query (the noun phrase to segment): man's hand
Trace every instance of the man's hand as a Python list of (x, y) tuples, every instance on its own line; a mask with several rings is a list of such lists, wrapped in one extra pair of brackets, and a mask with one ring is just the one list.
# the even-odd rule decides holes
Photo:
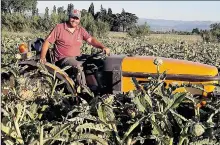
[(47, 62), (46, 59), (47, 58), (40, 58), (40, 63), (45, 64)]
[(110, 49), (105, 47), (105, 48), (102, 49), (105, 51), (106, 55), (109, 55), (110, 53)]

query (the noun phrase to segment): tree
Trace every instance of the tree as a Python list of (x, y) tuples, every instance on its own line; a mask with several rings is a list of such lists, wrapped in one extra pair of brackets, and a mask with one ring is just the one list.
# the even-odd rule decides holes
[(107, 13), (106, 8), (105, 10), (101, 4), (100, 14), (99, 12), (100, 15), (98, 16), (99, 20), (104, 21), (102, 22), (107, 22)]
[(47, 6), (45, 9), (44, 19), (48, 19), (47, 20), (49, 19), (49, 8)]
[(36, 14), (37, 5), (37, 1), (35, 2), (33, 2), (32, 5), (32, 16), (35, 16)]
[(200, 33), (198, 28), (194, 28), (192, 31), (192, 34), (199, 34)]
[(83, 9), (81, 11), (81, 17), (83, 17), (88, 13), (87, 10)]
[(64, 7), (62, 6), (63, 7), (59, 7), (57, 8), (57, 12), (60, 16), (60, 14), (64, 13)]
[(1, 2), (1, 10), (6, 13), (7, 13), (7, 12), (11, 14), (12, 12), (16, 12), (23, 13), (26, 11), (31, 11), (34, 3), (37, 3), (37, 0), (4, 0), (2, 1)]
[(39, 16), (39, 11), (37, 7), (36, 12), (36, 16)]
[(122, 11), (120, 15), (120, 19), (123, 32), (124, 31), (128, 31), (126, 30), (131, 28), (130, 27), (134, 25), (137, 21), (138, 17), (134, 14), (127, 12), (126, 13), (124, 9), (122, 9)]
[(128, 35), (132, 37), (140, 37), (149, 35), (150, 31), (150, 27), (145, 21), (145, 24), (144, 25), (132, 27), (128, 32)]
[(213, 23), (215, 24), (211, 24), (210, 27), (210, 31), (212, 35), (216, 38), (219, 43), (220, 41), (220, 23)]
[(94, 5), (93, 2), (92, 2), (88, 10), (88, 11), (94, 18), (95, 14), (94, 9)]
[(53, 11), (51, 12), (56, 13), (56, 6), (54, 4), (53, 9)]
[(10, 13), (11, 15), (11, 7), (12, 1), (10, 0), (3, 0), (5, 1), (1, 1), (1, 11), (4, 13)]
[(110, 8), (108, 8), (108, 15), (111, 16), (112, 16), (112, 9)]
[(220, 23), (214, 23), (210, 25), (210, 30), (201, 30), (200, 33), (201, 38), (202, 36), (203, 41), (208, 42), (216, 42), (216, 41), (220, 42)]
[(120, 16), (123, 33), (125, 30), (126, 25), (127, 26), (126, 18), (126, 14), (124, 8), (123, 8)]
[(113, 21), (113, 25), (111, 29), (113, 31), (119, 31), (120, 29), (121, 24), (121, 20), (120, 17), (121, 17), (119, 13), (115, 14), (112, 15)]
[(74, 5), (72, 4), (68, 4), (67, 11), (68, 14), (70, 14), (70, 12), (74, 9)]
[(130, 27), (132, 27), (137, 23), (138, 17), (134, 14), (127, 12), (125, 13), (126, 17), (126, 22), (127, 24), (126, 29), (130, 29)]

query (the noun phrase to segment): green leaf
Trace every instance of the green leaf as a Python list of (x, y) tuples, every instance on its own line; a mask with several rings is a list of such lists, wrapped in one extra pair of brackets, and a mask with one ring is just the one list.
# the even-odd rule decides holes
[(218, 143), (217, 140), (207, 139), (200, 139), (202, 140), (193, 141), (195, 142), (190, 142), (189, 145), (220, 145), (219, 141)]
[(215, 111), (215, 112), (210, 115), (207, 121), (209, 123), (213, 122), (212, 119), (214, 116), (215, 115), (220, 112), (220, 108), (216, 110)]
[(172, 109), (170, 109), (170, 112), (175, 116), (176, 116), (184, 121), (188, 121), (188, 119), (187, 119), (181, 115), (177, 113)]
[(129, 127), (129, 128), (125, 133), (123, 137), (122, 142), (122, 144), (125, 140), (137, 126), (146, 118), (144, 117), (142, 117), (142, 118), (138, 120), (133, 124)]
[(159, 124), (158, 126), (158, 122), (157, 124), (152, 118), (151, 121), (151, 122), (154, 127), (154, 130), (155, 134), (153, 133), (151, 134), (156, 135), (158, 134), (160, 136), (164, 135), (164, 132), (161, 130)]
[(176, 93), (174, 96), (174, 97), (171, 102), (173, 103), (168, 104), (168, 105), (164, 110), (164, 114), (167, 114), (170, 109), (174, 109), (178, 107), (181, 102), (185, 99), (186, 93)]
[(17, 104), (16, 107), (17, 111), (16, 116), (16, 120), (19, 121), (22, 115), (22, 111), (23, 107), (21, 104)]
[(90, 139), (102, 144), (103, 145), (108, 145), (108, 142), (105, 140), (93, 134), (79, 134), (81, 135), (77, 135), (72, 138), (77, 141), (78, 140), (86, 140)]
[(80, 132), (84, 130), (88, 130), (86, 129), (90, 130), (94, 130), (102, 132), (112, 131), (110, 129), (105, 126), (105, 125), (100, 123), (100, 124), (89, 123), (85, 123), (81, 125), (78, 125), (75, 130), (77, 131), (75, 132)]
[(147, 94), (146, 93), (144, 97), (147, 102), (147, 103), (152, 109), (153, 106), (152, 101), (149, 95)]
[(24, 142), (22, 138), (16, 130), (6, 126), (5, 125), (1, 123), (1, 128), (2, 132), (3, 132), (9, 136), (15, 139), (16, 139), (16, 142), (17, 140), (20, 144), (24, 144)]
[(141, 88), (136, 78), (134, 77), (132, 77), (132, 81), (134, 85), (137, 90), (141, 89)]
[[(56, 137), (60, 138), (58, 136), (64, 131), (72, 125), (72, 123), (66, 123), (68, 124), (64, 124), (53, 126), (53, 128), (50, 132), (51, 139), (52, 138), (58, 138)], [(53, 143), (53, 139), (52, 141), (48, 141), (44, 144), (52, 144)]]
[(42, 126), (44, 125), (40, 126), (40, 136), (39, 141), (40, 145), (43, 145), (44, 144), (43, 135), (44, 137), (44, 133), (43, 129), (44, 131), (44, 126)]
[(84, 113), (80, 113), (76, 116), (78, 117), (86, 119), (86, 120), (97, 121), (97, 117), (95, 116), (90, 115), (92, 114)]
[(11, 139), (7, 139), (3, 141), (5, 142), (4, 143), (7, 145), (14, 145), (15, 144)]
[(98, 109), (97, 110), (98, 116), (101, 121), (106, 123), (105, 113), (103, 109), (103, 107), (101, 103), (98, 104)]
[(83, 145), (85, 144), (75, 141), (73, 142), (71, 142), (70, 145)]
[(105, 117), (107, 121), (113, 122), (115, 120), (115, 116), (113, 110), (111, 106), (104, 105), (103, 108), (104, 113), (105, 111), (105, 116), (103, 117)]
[(137, 97), (133, 98), (133, 100), (134, 104), (138, 107), (137, 108), (139, 111), (144, 113), (145, 112), (145, 108), (142, 104), (139, 97)]

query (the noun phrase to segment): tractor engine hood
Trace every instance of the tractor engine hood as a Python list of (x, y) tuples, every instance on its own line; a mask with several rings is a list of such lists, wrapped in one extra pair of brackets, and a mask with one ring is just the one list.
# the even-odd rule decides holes
[(175, 76), (179, 76), (180, 78), (184, 76), (188, 76), (195, 77), (199, 76), (208, 77), (213, 77), (218, 75), (218, 70), (216, 67), (196, 62), (167, 58), (162, 57), (144, 56), (136, 56), (132, 57), (125, 57), (122, 63), (122, 64), (121, 68), (124, 74), (131, 74), (133, 73), (137, 75), (141, 76), (141, 74), (152, 74), (152, 75), (157, 73), (157, 67), (154, 63), (154, 59), (158, 58), (162, 60), (162, 63), (159, 68), (159, 72), (162, 73), (165, 71), (168, 76), (170, 75)]
[[(135, 89), (134, 85), (131, 81), (131, 77), (135, 77), (139, 82), (145, 82), (149, 76), (156, 76), (157, 74), (157, 67), (154, 63), (154, 59), (158, 58), (162, 60), (161, 64), (159, 68), (159, 72), (162, 73), (166, 70), (166, 78), (165, 82), (167, 85), (174, 82), (180, 84), (184, 83), (185, 84), (196, 84), (202, 87), (206, 91), (190, 90), (190, 91), (190, 92), (194, 92), (194, 94), (201, 94), (207, 97), (207, 93), (215, 91), (214, 90), (215, 86), (209, 84), (217, 83), (220, 79), (218, 75), (218, 70), (216, 67), (196, 62), (189, 61), (183, 60), (173, 59), (161, 57), (145, 56), (133, 56), (131, 57), (124, 57), (124, 58), (121, 64), (121, 77), (122, 75), (121, 84), (121, 90), (124, 92)], [(189, 91), (185, 88), (181, 91)]]

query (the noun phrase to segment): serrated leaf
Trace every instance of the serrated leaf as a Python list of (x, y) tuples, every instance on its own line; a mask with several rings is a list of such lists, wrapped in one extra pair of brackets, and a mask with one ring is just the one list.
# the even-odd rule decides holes
[(181, 115), (177, 113), (172, 109), (170, 109), (170, 111), (171, 113), (184, 121), (188, 121), (188, 119), (187, 119)]
[(149, 95), (147, 94), (146, 93), (144, 97), (146, 101), (151, 108), (153, 107), (152, 101)]
[(86, 140), (90, 139), (100, 143), (103, 145), (108, 145), (108, 142), (105, 140), (93, 134), (79, 134), (81, 135), (77, 135), (72, 138), (75, 140)]
[(75, 141), (73, 142), (71, 142), (70, 145), (83, 145), (85, 144)]
[(4, 140), (4, 143), (7, 145), (14, 145), (15, 144), (12, 140), (8, 139)]
[(180, 103), (185, 99), (186, 93), (176, 93), (174, 96), (174, 97), (171, 102), (173, 103), (168, 104), (168, 105), (164, 110), (164, 114), (167, 114), (170, 109), (174, 109), (179, 106)]
[(78, 125), (75, 130), (77, 131), (75, 132), (81, 132), (82, 130), (86, 130), (87, 129), (92, 130), (90, 129), (102, 132), (106, 132), (111, 130), (104, 125), (105, 124), (99, 124), (89, 123), (85, 123), (81, 125)]
[(123, 137), (122, 142), (126, 141), (125, 140), (137, 126), (146, 118), (144, 117), (142, 117), (142, 118), (138, 120), (133, 124), (129, 127), (129, 128), (125, 133)]
[(20, 143), (22, 144), (23, 142), (22, 138), (19, 138), (19, 136), (16, 131), (16, 130), (6, 126), (5, 125), (1, 123), (1, 128), (2, 132), (3, 132), (9, 136), (15, 139)]
[[(58, 137), (59, 139), (59, 135), (73, 124), (69, 123), (66, 123), (68, 124), (62, 124), (54, 126), (53, 127), (53, 128), (50, 132), (50, 138), (57, 138)], [(52, 141), (48, 141), (44, 143), (46, 144), (52, 144), (53, 143), (53, 139)]]
[(98, 116), (101, 121), (106, 123), (106, 120), (104, 116), (105, 116), (105, 114), (103, 110), (102, 104), (100, 102), (98, 105), (98, 109), (97, 110)]
[(136, 105), (138, 110), (141, 112), (145, 112), (145, 108), (142, 104), (139, 97), (135, 97), (134, 99), (133, 97), (133, 101), (135, 105)]

